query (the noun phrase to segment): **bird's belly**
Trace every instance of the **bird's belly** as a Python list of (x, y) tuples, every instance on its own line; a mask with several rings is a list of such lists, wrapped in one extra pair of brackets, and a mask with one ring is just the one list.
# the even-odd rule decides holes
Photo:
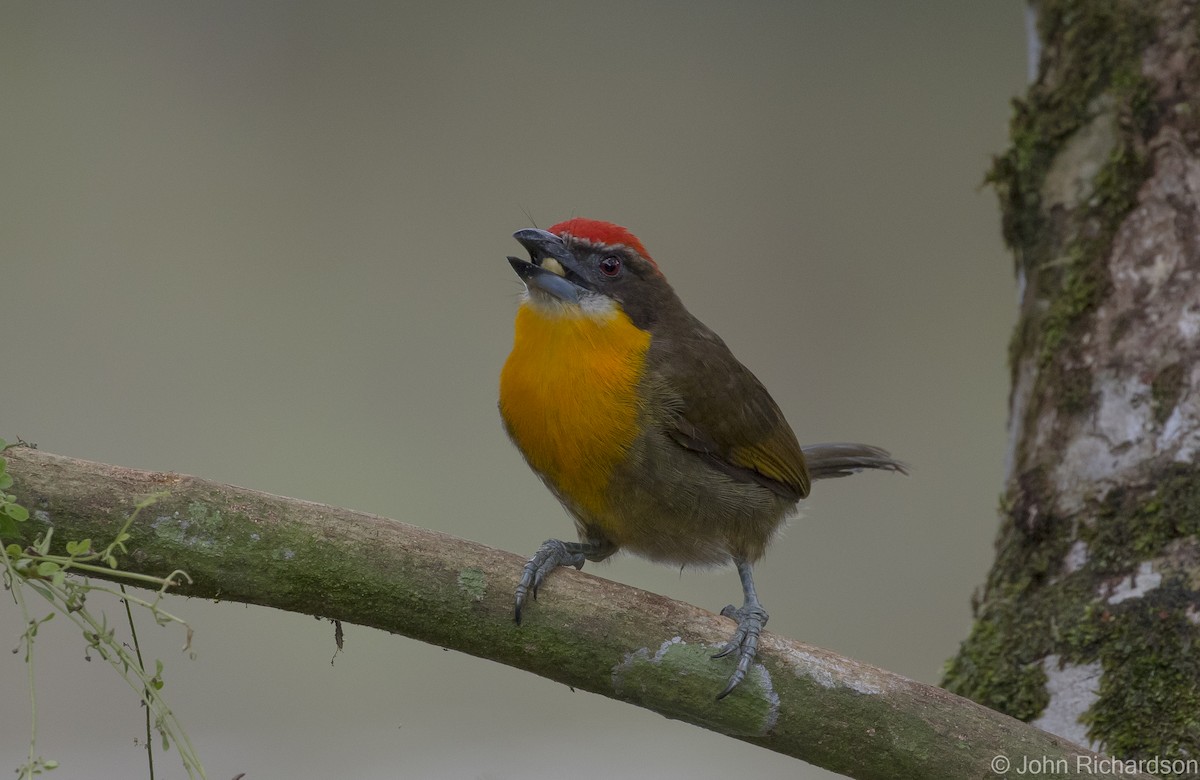
[(724, 564), (733, 557), (757, 561), (798, 502), (779, 495), (756, 483), (739, 481), (709, 465), (692, 451), (686, 450), (661, 433), (648, 433), (635, 444), (632, 455), (620, 466), (610, 488), (621, 516), (616, 522), (622, 529), (622, 546), (629, 551), (652, 560), (674, 564), (702, 566)]
[(528, 303), (518, 309), (513, 350), (501, 372), (500, 411), (508, 433), (532, 467), (579, 518), (617, 540), (619, 529), (609, 527), (616, 521), (608, 488), (615, 470), (628, 453), (639, 432), (641, 404), (637, 395), (650, 335), (634, 326), (619, 309), (604, 317), (547, 313)]

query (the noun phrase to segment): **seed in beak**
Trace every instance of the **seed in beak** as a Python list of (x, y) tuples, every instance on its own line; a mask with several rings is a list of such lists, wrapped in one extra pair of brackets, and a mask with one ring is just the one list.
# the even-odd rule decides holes
[(564, 277), (566, 272), (562, 265), (556, 260), (556, 259), (546, 256), (541, 263), (541, 268), (550, 271), (555, 274)]

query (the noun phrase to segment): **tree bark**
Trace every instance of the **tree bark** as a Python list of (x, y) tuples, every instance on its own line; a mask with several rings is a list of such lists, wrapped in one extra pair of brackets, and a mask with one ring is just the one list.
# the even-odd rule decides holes
[(181, 567), (193, 578), (183, 595), (259, 604), (382, 629), (525, 669), (565, 684), (622, 700), (858, 778), (995, 778), (992, 761), (1003, 755), (1017, 767), (1027, 756), (1046, 761), (1041, 778), (1076, 777), (1082, 764), (1093, 777), (1145, 777), (1103, 765), (1088, 751), (967, 700), (819, 648), (763, 633), (755, 672), (726, 700), (716, 701), (733, 663), (709, 658), (731, 629), (727, 620), (704, 610), (573, 570), (556, 572), (520, 627), (512, 622), (513, 595), (523, 558), (385, 518), (172, 474), (137, 471), (19, 448), (6, 452), (18, 502), (33, 512), (22, 528), (27, 543), (53, 527), (56, 552), (68, 540), (90, 538), (97, 547), (112, 538), (141, 498), (165, 490), (168, 494), (139, 514), (131, 529), (124, 569), (161, 576)]
[(1012, 377), (1008, 470), (995, 563), (975, 604), (976, 625), (944, 675), (946, 688), (1075, 741), (1123, 758), (1200, 758), (1200, 388), (1200, 27), (1195, 0), (1046, 0), (1038, 3), (1041, 55), (1038, 74), (1025, 99), (1015, 103), (1011, 149), (996, 160), (990, 178), (1001, 198), (1005, 238), (1015, 254), (1022, 307), (1010, 350)]

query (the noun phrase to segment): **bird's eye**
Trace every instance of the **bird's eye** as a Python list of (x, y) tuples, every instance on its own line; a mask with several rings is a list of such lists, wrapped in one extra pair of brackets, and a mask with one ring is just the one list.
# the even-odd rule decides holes
[(609, 277), (614, 277), (618, 275), (622, 268), (622, 263), (620, 258), (616, 256), (610, 255), (604, 257), (599, 263), (599, 267), (602, 273)]

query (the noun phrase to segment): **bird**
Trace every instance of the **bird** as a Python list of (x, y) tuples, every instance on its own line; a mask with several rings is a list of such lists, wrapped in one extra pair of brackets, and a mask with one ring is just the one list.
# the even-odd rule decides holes
[(863, 444), (831, 443), (801, 446), (779, 407), (757, 377), (736, 358), (721, 338), (687, 310), (642, 242), (626, 228), (611, 222), (574, 216), (547, 229), (525, 228), (512, 234), (530, 258), (506, 258), (524, 285), (515, 318), (513, 347), (501, 371), (498, 406), (505, 431), (529, 465), (574, 519), (578, 541), (546, 540), (524, 566), (515, 594), (515, 620), (519, 625), (528, 602), (555, 568), (602, 561), (621, 550), (658, 562), (681, 566), (735, 565), (742, 587), (742, 606), (726, 605), (720, 614), (736, 622), (736, 630), (712, 658), (735, 656), (736, 665), (718, 700), (732, 692), (746, 677), (768, 618), (753, 582), (753, 567), (815, 480), (844, 476), (868, 469), (907, 473), (906, 466), (883, 449)]

